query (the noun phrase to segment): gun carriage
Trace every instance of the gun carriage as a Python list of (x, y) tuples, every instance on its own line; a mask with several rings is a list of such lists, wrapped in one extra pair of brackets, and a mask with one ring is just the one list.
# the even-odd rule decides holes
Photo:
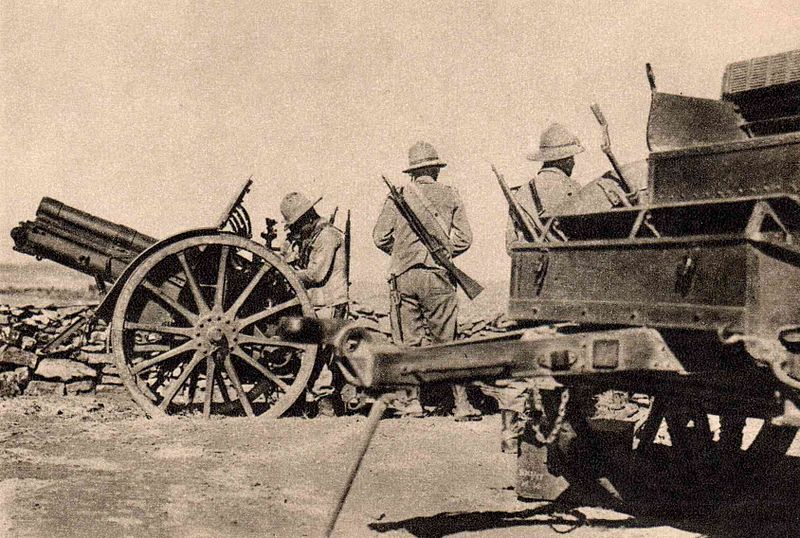
[[(673, 454), (639, 476), (663, 488), (668, 474), (685, 490), (703, 490), (712, 478), (726, 480), (730, 466), (719, 465), (721, 451), (735, 458), (740, 448), (745, 417), (763, 418), (765, 423), (748, 450), (762, 470), (789, 447), (800, 421), (800, 247), (800, 50), (789, 53), (731, 64), (726, 69), (721, 100), (658, 93), (650, 70), (652, 99), (646, 138), (649, 148), (645, 191), (638, 193), (638, 201), (599, 212), (574, 211), (539, 217), (510, 248), (512, 264), (508, 313), (522, 329), (502, 336), (412, 349), (392, 345), (357, 327), (287, 325), (286, 333), (314, 334), (336, 343), (354, 383), (381, 391), (398, 385), (448, 381), (543, 378), (556, 381), (554, 392), (534, 390), (519, 455), (519, 496), (553, 498), (571, 483), (599, 482), (606, 492), (621, 498), (622, 487), (606, 479), (618, 470), (602, 452), (608, 428), (625, 432), (623, 445), (652, 461), (657, 433), (666, 421)], [(610, 389), (650, 395), (650, 415), (639, 428), (620, 428), (592, 419), (593, 396)], [(715, 440), (707, 415), (720, 415), (721, 431)], [(626, 171), (612, 160), (617, 175)]]
[[(247, 181), (214, 227), (183, 232), (160, 241), (131, 229), (99, 218), (44, 197), (33, 221), (24, 222), (12, 230), (16, 250), (40, 258), (49, 259), (94, 277), (100, 286), (112, 284), (88, 321), (104, 320), (110, 324), (110, 344), (121, 379), (135, 401), (150, 415), (238, 415), (277, 417), (287, 411), (304, 391), (316, 357), (317, 345), (286, 342), (276, 336), (277, 319), (284, 315), (315, 316), (307, 294), (291, 268), (272, 251), (275, 221), (268, 219), (264, 245), (251, 240), (252, 226), (242, 202), (253, 181)], [(76, 325), (47, 347), (53, 351), (80, 327)]]

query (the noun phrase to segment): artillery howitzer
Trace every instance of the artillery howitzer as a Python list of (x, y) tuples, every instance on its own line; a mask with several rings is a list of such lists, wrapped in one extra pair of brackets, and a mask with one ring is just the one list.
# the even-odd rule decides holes
[[(615, 466), (604, 464), (602, 435), (591, 421), (592, 396), (611, 389), (650, 395), (649, 415), (636, 433), (629, 427), (622, 445), (651, 457), (657, 432), (666, 422), (674, 453), (662, 466), (650, 467), (646, 478), (656, 485), (666, 473), (691, 492), (703, 491), (714, 476), (723, 480), (728, 466), (714, 464), (717, 455), (740, 456), (744, 416), (766, 419), (748, 451), (764, 470), (787, 449), (800, 425), (800, 234), (800, 50), (791, 53), (732, 64), (726, 70), (721, 101), (658, 93), (651, 76), (652, 100), (647, 132), (649, 150), (647, 192), (639, 195), (640, 205), (576, 214), (557, 214), (543, 218), (542, 229), (511, 245), (512, 268), (508, 313), (523, 329), (497, 338), (458, 341), (424, 348), (403, 348), (380, 340), (362, 328), (317, 323), (287, 322), (286, 330), (300, 340), (314, 336), (334, 343), (352, 382), (380, 392), (405, 384), (542, 377), (557, 382), (552, 394), (535, 390), (519, 454), (519, 496), (554, 498), (568, 483), (597, 482), (615, 497), (625, 497), (619, 485), (607, 479)], [(718, 415), (722, 426), (716, 441), (709, 425), (709, 414)], [(547, 241), (548, 230), (558, 229), (564, 240)], [(561, 327), (547, 334), (538, 328), (556, 323)], [(556, 435), (534, 435), (549, 430)]]
[[(287, 411), (304, 391), (316, 357), (317, 346), (283, 341), (276, 336), (277, 319), (285, 314), (315, 316), (307, 294), (291, 268), (272, 252), (273, 229), (264, 233), (266, 246), (252, 241), (250, 219), (241, 202), (253, 182), (248, 180), (214, 227), (184, 232), (159, 241), (129, 228), (96, 217), (48, 198), (42, 200), (34, 221), (24, 222), (12, 231), (16, 251), (51, 260), (94, 277), (99, 284), (113, 283), (86, 323), (100, 318), (110, 323), (110, 343), (121, 378), (135, 400), (150, 416), (202, 413), (206, 418), (212, 414), (276, 417)], [(53, 350), (80, 327), (77, 323), (47, 347)]]

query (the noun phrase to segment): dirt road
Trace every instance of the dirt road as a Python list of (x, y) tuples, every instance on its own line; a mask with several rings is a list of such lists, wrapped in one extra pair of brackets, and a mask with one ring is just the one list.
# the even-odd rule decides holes
[[(350, 456), (351, 446), (363, 427), (364, 417), (309, 420), (294, 418), (269, 421), (228, 419), (207, 422), (185, 419), (155, 421), (144, 419), (124, 394), (55, 399), (24, 397), (0, 402), (0, 536), (173, 536), (177, 537), (256, 536), (317, 536)], [(493, 415), (478, 423), (457, 423), (448, 418), (384, 420), (349, 499), (337, 529), (337, 536), (446, 536), (474, 534), (480, 536), (554, 536), (569, 531), (575, 537), (600, 536), (797, 535), (800, 528), (789, 507), (760, 517), (733, 505), (728, 513), (714, 512), (700, 517), (668, 521), (636, 518), (616, 512), (587, 508), (565, 514), (555, 513), (548, 505), (519, 503), (511, 489), (515, 460), (497, 451), (498, 417)]]

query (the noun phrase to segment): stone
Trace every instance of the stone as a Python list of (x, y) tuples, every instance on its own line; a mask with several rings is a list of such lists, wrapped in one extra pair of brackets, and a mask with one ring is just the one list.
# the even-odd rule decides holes
[(91, 307), (83, 305), (74, 306), (62, 307), (58, 309), (58, 314), (59, 312), (61, 318), (71, 317), (86, 310)]
[(38, 380), (34, 380), (29, 382), (24, 392), (25, 395), (42, 396), (51, 396), (49, 395), (61, 396), (65, 396), (65, 384), (61, 382), (54, 382)]
[(97, 353), (105, 351), (106, 347), (105, 343), (94, 343), (82, 346), (82, 350), (94, 353)]
[(48, 325), (51, 320), (47, 316), (40, 314), (36, 314), (25, 319), (24, 322), (29, 325), (34, 324), (37, 326), (44, 327)]
[(100, 379), (100, 385), (122, 385), (122, 380), (118, 376), (106, 375), (102, 375)]
[(107, 337), (106, 331), (95, 330), (89, 335), (88, 342), (92, 344), (105, 344)]
[(0, 325), (6, 325), (10, 323), (10, 316), (9, 316), (5, 314), (1, 314), (0, 317)]
[(37, 343), (36, 339), (30, 336), (23, 336), (21, 340), (21, 346), (23, 350), (31, 350), (36, 349)]
[(114, 364), (108, 364), (104, 365), (101, 371), (103, 375), (114, 375), (114, 376), (118, 375), (118, 371), (116, 365)]
[(30, 372), (28, 368), (23, 366), (16, 368), (16, 369), (0, 373), (0, 397), (13, 397), (22, 394), (24, 389), (30, 378)]
[(0, 349), (0, 364), (8, 364), (22, 366), (24, 366), (32, 369), (37, 367), (38, 358), (34, 353), (12, 346), (2, 346)]
[(60, 319), (60, 315), (58, 311), (47, 308), (42, 310), (42, 315), (48, 319), (48, 320), (53, 321)]
[(35, 374), (39, 377), (50, 379), (59, 379), (62, 381), (71, 381), (84, 378), (92, 378), (96, 377), (97, 373), (95, 369), (80, 362), (64, 359), (58, 359), (46, 358), (41, 361), (36, 369)]
[(119, 393), (127, 391), (124, 386), (120, 385), (105, 384), (101, 384), (95, 387), (95, 393)]
[(94, 365), (103, 364), (103, 365), (115, 363), (113, 354), (109, 353), (102, 353), (90, 352), (82, 349), (78, 355), (78, 360), (87, 364)]
[(96, 384), (94, 380), (82, 380), (69, 383), (66, 386), (66, 392), (68, 395), (72, 395), (84, 393), (91, 392), (95, 389)]

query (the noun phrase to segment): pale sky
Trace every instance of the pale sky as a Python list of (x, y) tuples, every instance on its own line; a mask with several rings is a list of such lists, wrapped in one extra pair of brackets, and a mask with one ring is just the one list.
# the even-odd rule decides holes
[(386, 194), (379, 175), (401, 180), (409, 146), (420, 139), (432, 142), (448, 165), (439, 178), (458, 187), (475, 231), (474, 245), (458, 264), (478, 280), (505, 278), (509, 268), (502, 239), (507, 208), (489, 166), (493, 161), (513, 185), (529, 178), (538, 168), (523, 157), (549, 122), (560, 121), (574, 130), (588, 150), (579, 159), (574, 174), (586, 181), (608, 169), (589, 104), (597, 100), (610, 123), (614, 149), (622, 162), (646, 157), (644, 134), (650, 98), (644, 65), (652, 62), (660, 91), (718, 98), (724, 66), (729, 62), (800, 48), (800, 12), (797, 1), (521, 2), (361, 2), (324, 4), (320, 2), (185, 3), (181, 2), (1, 2), (0, 96), (2, 100), (0, 262), (25, 262), (33, 259), (13, 252), (8, 232), (19, 221), (33, 218), (39, 200), (45, 195), (160, 238), (189, 228), (212, 224), (242, 181), (252, 174), (256, 184), (246, 203), (259, 233), (265, 215), (277, 217), (280, 198), (293, 189), (324, 198), (319, 212), (352, 208), (354, 233), (353, 278), (377, 278), (389, 260), (371, 244), (371, 230)]

